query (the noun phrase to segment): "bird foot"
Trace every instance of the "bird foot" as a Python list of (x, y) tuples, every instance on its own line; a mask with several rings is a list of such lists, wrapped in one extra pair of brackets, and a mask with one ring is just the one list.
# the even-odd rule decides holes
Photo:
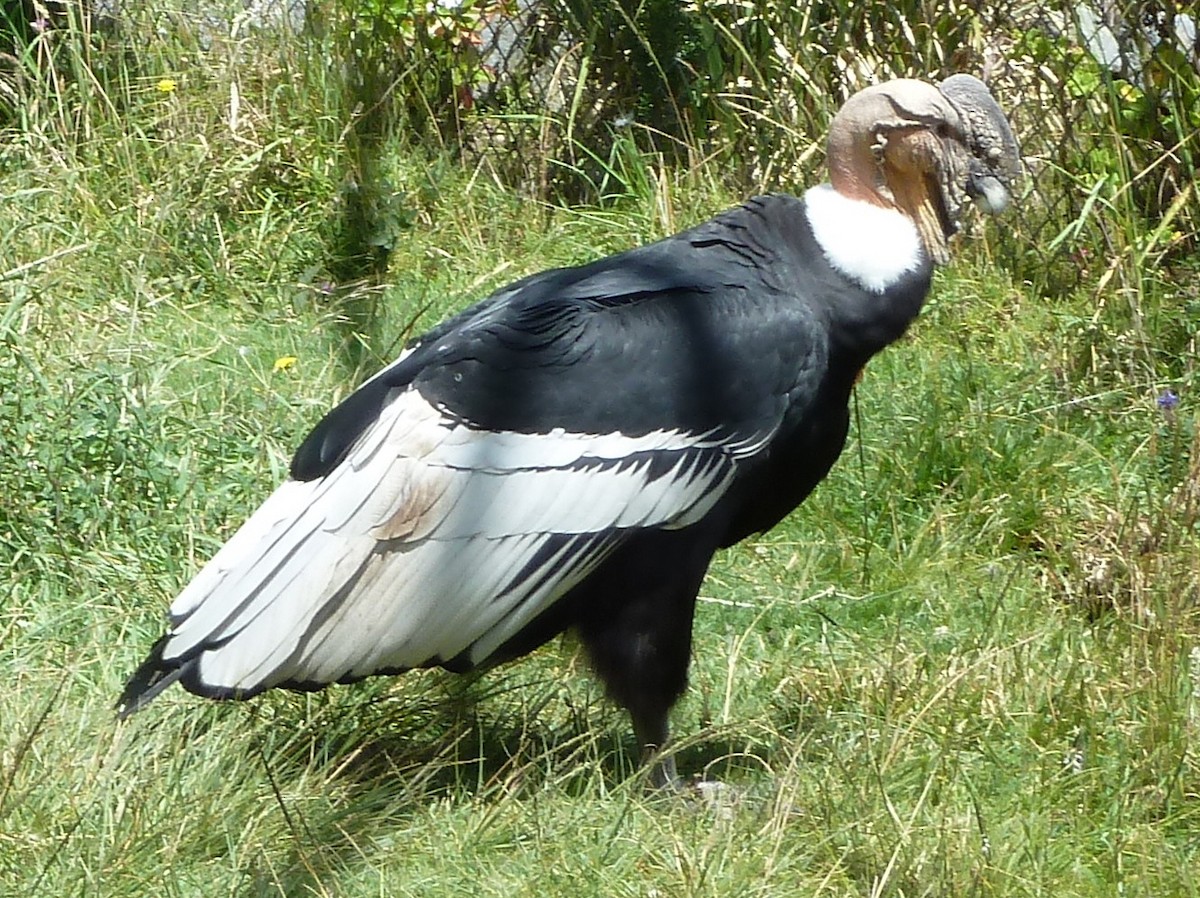
[(731, 819), (750, 797), (747, 789), (716, 780), (686, 779), (675, 776), (668, 781), (659, 776), (660, 771), (655, 770), (647, 784), (647, 794), (654, 799), (664, 799), (694, 812), (702, 812), (723, 820)]
[(712, 780), (695, 780), (685, 787), (687, 799), (696, 810), (702, 810), (722, 820), (732, 819), (735, 814), (744, 803), (748, 796), (747, 790), (724, 782)]

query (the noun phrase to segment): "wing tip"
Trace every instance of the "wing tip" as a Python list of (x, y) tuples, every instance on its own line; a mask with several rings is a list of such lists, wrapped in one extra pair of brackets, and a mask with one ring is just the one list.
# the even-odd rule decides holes
[(153, 646), (149, 655), (129, 678), (115, 706), (119, 720), (124, 720), (144, 707), (159, 694), (182, 677), (191, 666), (191, 662), (175, 665), (164, 660), (163, 653), (169, 637), (164, 635)]
[[(201, 680), (200, 655), (182, 660), (164, 660), (163, 654), (169, 635), (156, 642), (147, 658), (130, 677), (114, 707), (119, 720), (124, 720), (141, 710), (162, 692), (177, 682), (190, 693), (216, 701), (242, 701), (253, 697), (271, 687), (263, 683), (250, 687), (232, 687), (215, 685)], [(328, 684), (314, 684), (307, 689), (315, 689)]]

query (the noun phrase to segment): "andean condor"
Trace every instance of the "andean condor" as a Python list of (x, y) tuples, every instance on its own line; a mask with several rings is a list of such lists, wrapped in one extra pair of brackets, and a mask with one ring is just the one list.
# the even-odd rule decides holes
[(523, 656), (567, 628), (574, 628), (611, 697), (628, 709), (656, 786), (676, 783), (675, 765), (665, 746), (669, 710), (685, 688), (695, 599), (714, 550), (775, 526), (823, 479), (844, 447), (851, 388), (867, 360), (903, 334), (924, 303), (935, 264), (943, 263), (969, 197), (991, 213), (1003, 209), (1019, 169), (1018, 148), (1004, 115), (980, 80), (959, 74), (937, 84), (899, 79), (857, 92), (832, 120), (828, 137), (829, 182), (796, 196), (762, 195), (680, 234), (578, 267), (546, 271), (515, 282), (429, 331), (321, 420), (295, 453), (289, 476), (186, 587), (170, 606), (170, 627), (129, 681), (117, 705), (124, 716), (176, 681), (202, 697), (243, 700), (275, 686), (303, 690), (431, 665), (464, 672)]

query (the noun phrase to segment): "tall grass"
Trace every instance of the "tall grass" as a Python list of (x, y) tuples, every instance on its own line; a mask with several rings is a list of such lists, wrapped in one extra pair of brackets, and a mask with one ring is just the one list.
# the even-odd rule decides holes
[[(1121, 161), (1088, 204), (1091, 176), (1062, 168), (1076, 205), (1030, 196), (1078, 264), (1069, 288), (1033, 277), (1012, 244), (1032, 240), (1027, 219), (1007, 219), (967, 236), (911, 336), (870, 365), (856, 394), (852, 443), (832, 476), (785, 525), (720, 555), (701, 594), (691, 690), (675, 714), (680, 768), (732, 785), (685, 804), (642, 795), (626, 720), (604, 700), (570, 639), (478, 679), (423, 672), (309, 695), (268, 695), (243, 705), (213, 705), (176, 691), (125, 724), (110, 709), (124, 679), (162, 629), (165, 604), (278, 481), (305, 428), (412, 333), (516, 276), (621, 249), (683, 227), (737, 199), (718, 132), (686, 135), (694, 167), (684, 171), (642, 122), (552, 159), (595, 180), (595, 204), (569, 209), (538, 200), (393, 128), (372, 142), (372, 166), (398, 216), (382, 266), (364, 275), (344, 272), (348, 178), (359, 173), (337, 35), (281, 40), (183, 32), (146, 13), (118, 40), (71, 21), (22, 47), (18, 91), (0, 146), (0, 668), (0, 893), (38, 895), (1027, 895), (1196, 895), (1200, 890), (1200, 649), (1197, 645), (1197, 486), (1195, 261), (1179, 250), (1195, 220), (1194, 193), (1150, 219), (1134, 192), (1158, 170), (1114, 119), (1096, 140)], [(808, 173), (830, 94), (788, 124), (797, 142), (761, 146), (764, 171)], [(742, 25), (750, 91), (774, 96), (765, 59)], [(953, 23), (911, 28), (931, 53)]]

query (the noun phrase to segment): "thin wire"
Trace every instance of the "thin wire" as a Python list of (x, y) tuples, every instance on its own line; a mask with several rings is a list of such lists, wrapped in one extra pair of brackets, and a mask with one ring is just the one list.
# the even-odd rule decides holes
[(866, 544), (863, 554), (863, 566), (861, 580), (863, 590), (869, 588), (869, 558), (872, 546), (872, 541), (869, 536), (869, 520), (867, 504), (866, 477), (866, 464), (863, 434), (863, 423), (856, 384), (852, 392), (852, 404), (854, 416), (860, 475), (860, 481), (864, 487), (861, 491), (860, 502), (862, 521), (862, 533)]

